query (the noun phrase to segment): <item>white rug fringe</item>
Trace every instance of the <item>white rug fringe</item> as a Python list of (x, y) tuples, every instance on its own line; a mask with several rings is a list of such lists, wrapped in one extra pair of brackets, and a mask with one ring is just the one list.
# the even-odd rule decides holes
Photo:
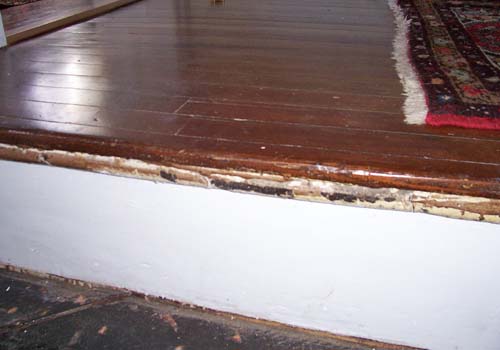
[(410, 61), (409, 52), (408, 33), (411, 20), (407, 19), (399, 5), (397, 4), (397, 0), (388, 0), (389, 6), (392, 10), (394, 14), (396, 26), (396, 35), (394, 39), (393, 57), (396, 61), (396, 69), (403, 86), (404, 92), (406, 99), (403, 107), (405, 116), (405, 122), (409, 124), (425, 124), (425, 120), (428, 110), (426, 102), (425, 93), (421, 85), (417, 75)]

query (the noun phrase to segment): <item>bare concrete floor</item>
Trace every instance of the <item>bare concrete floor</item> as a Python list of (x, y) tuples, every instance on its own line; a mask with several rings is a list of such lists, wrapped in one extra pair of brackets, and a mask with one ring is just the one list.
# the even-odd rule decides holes
[(128, 291), (70, 283), (52, 278), (46, 278), (0, 269), (0, 349), (125, 349), (218, 350), (225, 349), (242, 350), (246, 349), (301, 350), (328, 350), (409, 349), (406, 347), (379, 343), (366, 340), (333, 336), (217, 313), (134, 295)]

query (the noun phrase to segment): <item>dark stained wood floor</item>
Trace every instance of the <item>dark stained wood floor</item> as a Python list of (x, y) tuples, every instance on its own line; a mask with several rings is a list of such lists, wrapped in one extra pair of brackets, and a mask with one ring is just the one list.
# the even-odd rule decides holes
[(11, 44), (23, 40), (78, 22), (109, 11), (137, 0), (41, 0), (22, 5), (8, 8), (1, 11), (5, 31), (8, 43)]
[(176, 163), (275, 172), (281, 174), (347, 182), (376, 187), (385, 186), (500, 198), (500, 138), (498, 132), (405, 125), (402, 110), (402, 90), (391, 56), (394, 31), (393, 18), (385, 0), (227, 0), (219, 6), (208, 0), (143, 0), (103, 16), (0, 50), (0, 142), (136, 158), (164, 164)]

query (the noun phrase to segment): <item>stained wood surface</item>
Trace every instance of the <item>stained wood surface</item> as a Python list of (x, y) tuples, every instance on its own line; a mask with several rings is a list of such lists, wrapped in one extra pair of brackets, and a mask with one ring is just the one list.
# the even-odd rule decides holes
[(15, 7), (8, 8), (1, 11), (4, 22), (5, 33), (9, 44), (13, 44), (19, 41), (27, 39), (55, 29), (69, 25), (107, 12), (138, 0), (41, 0), (39, 1)]
[(498, 132), (443, 127), (413, 126), (404, 123), (402, 89), (391, 58), (394, 33), (393, 18), (385, 0), (317, 0), (227, 1), (218, 5), (208, 0), (143, 0), (105, 15), (18, 44), (0, 51), (0, 142), (140, 159), (163, 164), (182, 164), (273, 172), (284, 175), (338, 181), (376, 187), (384, 186), (500, 198), (500, 140)]

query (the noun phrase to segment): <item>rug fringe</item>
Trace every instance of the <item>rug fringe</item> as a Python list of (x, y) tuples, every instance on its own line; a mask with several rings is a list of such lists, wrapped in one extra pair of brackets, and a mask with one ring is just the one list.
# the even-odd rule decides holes
[(388, 3), (394, 14), (396, 27), (396, 35), (393, 42), (393, 58), (396, 62), (396, 70), (403, 86), (404, 94), (406, 97), (405, 102), (403, 107), (405, 116), (405, 122), (409, 124), (424, 124), (428, 111), (425, 93), (422, 87), (419, 79), (410, 60), (409, 53), (408, 33), (411, 20), (407, 19), (396, 0), (388, 0)]

